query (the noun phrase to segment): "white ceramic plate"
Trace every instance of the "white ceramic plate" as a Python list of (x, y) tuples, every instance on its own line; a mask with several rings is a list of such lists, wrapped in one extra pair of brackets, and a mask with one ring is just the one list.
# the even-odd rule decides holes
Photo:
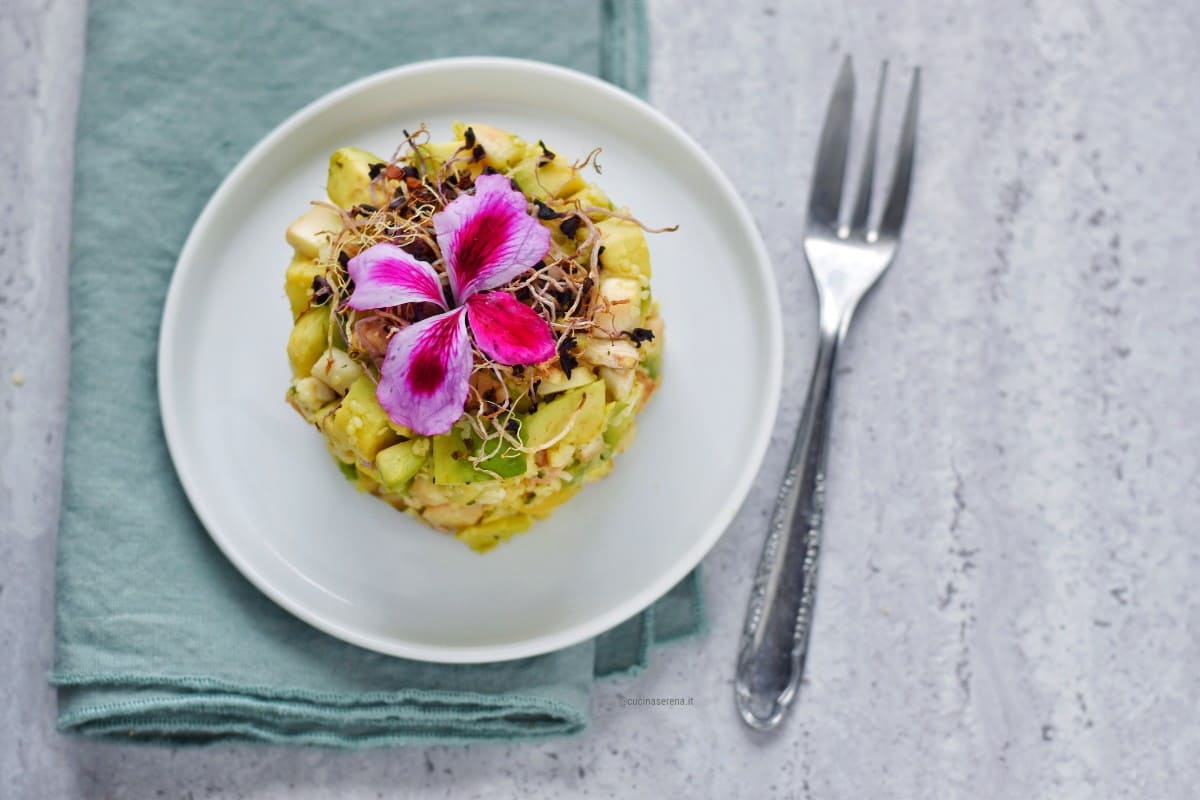
[[(767, 445), (778, 402), (782, 353), (780, 315), (767, 253), (743, 204), (713, 161), (663, 114), (609, 84), (568, 70), (520, 60), (469, 58), (420, 63), (371, 76), (322, 98), (287, 120), (249, 153), (221, 185), (194, 226), (176, 268), (162, 319), (158, 371), (163, 425), (176, 469), (195, 510), (219, 547), (251, 582), (290, 612), (334, 636), (383, 653), (438, 662), (484, 662), (541, 654), (591, 638), (643, 610), (695, 567), (731, 521), (751, 484)], [(679, 232), (650, 236), (654, 289), (666, 322), (663, 385), (640, 418), (638, 438), (606, 479), (588, 486), (549, 520), (483, 556), (352, 488), (333, 464), (321, 437), (283, 401), (290, 374), (284, 350), (292, 322), (281, 284), (291, 253), (282, 232), (315, 199), (323, 198), (328, 155), (346, 144), (389, 155), (402, 140), (401, 130), (427, 123), (436, 138), (448, 138), (455, 119), (496, 124), (574, 159), (601, 145), (603, 175), (593, 177), (616, 200), (652, 226), (679, 224)]]

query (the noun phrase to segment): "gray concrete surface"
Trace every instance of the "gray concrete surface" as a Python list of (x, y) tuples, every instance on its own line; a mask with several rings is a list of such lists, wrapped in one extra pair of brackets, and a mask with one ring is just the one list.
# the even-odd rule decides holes
[[(705, 582), (713, 624), (709, 637), (660, 651), (647, 674), (595, 687), (593, 728), (576, 739), (533, 744), (347, 753), (266, 747), (173, 750), (84, 742), (53, 731), (54, 697), (44, 680), (52, 659), (53, 561), (66, 374), (65, 233), (83, 10), (78, 0), (7, 0), (0, 8), (0, 671), (0, 797), (269, 797), (273, 798), (584, 796), (868, 798), (1194, 798), (1200, 773), (1200, 408), (1200, 89), (1200, 7), (1186, 1), (962, 3), (951, 0), (813, 0), (803, 3), (652, 0), (653, 99), (723, 162), (757, 218), (779, 271), (790, 339), (787, 398), (762, 478), (733, 526), (706, 561)], [(926, 72), (918, 173), (902, 257), (862, 311), (844, 354), (830, 467), (826, 550), (807, 681), (796, 714), (775, 737), (755, 737), (737, 722), (730, 697), (731, 663), (753, 565), (809, 366), (814, 298), (798, 250), (801, 214), (822, 108), (841, 53), (854, 53), (867, 79), (877, 58), (891, 58), (895, 76), (918, 61)], [(694, 696), (693, 708), (625, 708), (620, 696)]]

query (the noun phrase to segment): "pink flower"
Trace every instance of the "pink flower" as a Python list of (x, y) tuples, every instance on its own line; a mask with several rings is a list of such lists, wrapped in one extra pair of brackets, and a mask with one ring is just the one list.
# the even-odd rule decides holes
[(391, 243), (378, 243), (349, 260), (348, 269), (356, 288), (346, 304), (361, 311), (414, 303), (433, 303), (446, 310), (398, 331), (389, 342), (376, 392), (380, 403), (393, 421), (423, 435), (446, 433), (463, 414), (473, 365), (468, 326), (479, 349), (491, 359), (506, 365), (539, 363), (555, 355), (554, 338), (548, 323), (509, 293), (489, 291), (507, 283), (536, 265), (549, 250), (550, 232), (528, 214), (526, 198), (501, 175), (482, 175), (475, 181), (475, 194), (460, 196), (432, 217), (454, 300), (447, 305), (436, 269)]

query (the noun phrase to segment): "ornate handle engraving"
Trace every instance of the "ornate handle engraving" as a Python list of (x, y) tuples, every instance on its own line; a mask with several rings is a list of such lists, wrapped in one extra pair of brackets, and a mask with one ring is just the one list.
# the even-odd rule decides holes
[(823, 324), (817, 359), (800, 423), (756, 575), (740, 645), (734, 694), (740, 714), (747, 724), (758, 730), (770, 730), (778, 725), (795, 696), (803, 671), (815, 597), (823, 505), (825, 452), (829, 425), (829, 411), (836, 355), (844, 324)]

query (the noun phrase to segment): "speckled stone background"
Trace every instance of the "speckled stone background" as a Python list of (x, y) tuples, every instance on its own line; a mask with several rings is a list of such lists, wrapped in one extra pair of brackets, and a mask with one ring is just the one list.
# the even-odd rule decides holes
[[(583, 796), (869, 798), (1191, 798), (1200, 778), (1200, 177), (1200, 7), (1189, 0), (991, 3), (944, 0), (757, 0), (743, 3), (652, 0), (653, 100), (721, 160), (757, 218), (780, 275), (789, 339), (786, 394), (772, 451), (740, 516), (704, 564), (711, 635), (661, 650), (647, 674), (596, 686), (593, 727), (580, 737), (546, 743), (354, 753), (250, 746), (179, 750), (102, 744), (56, 734), (54, 695), (44, 681), (52, 659), (52, 580), (66, 382), (65, 267), (74, 117), (84, 10), (79, 0), (3, 0), (0, 20), (0, 798), (264, 797), (271, 798)], [(901, 258), (861, 312), (843, 356), (830, 465), (826, 549), (807, 677), (796, 713), (774, 737), (754, 736), (737, 721), (731, 699), (732, 660), (751, 575), (810, 365), (814, 296), (799, 253), (800, 219), (823, 105), (842, 53), (853, 53), (868, 87), (878, 58), (891, 58), (895, 82), (915, 62), (925, 69), (917, 179)], [(623, 708), (623, 696), (692, 696), (690, 708)]]

